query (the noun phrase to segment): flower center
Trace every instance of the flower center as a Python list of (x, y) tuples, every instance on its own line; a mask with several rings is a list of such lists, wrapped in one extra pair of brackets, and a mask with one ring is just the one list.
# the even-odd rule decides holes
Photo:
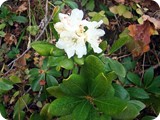
[(76, 31), (76, 35), (80, 37), (84, 35), (85, 30), (83, 25), (79, 25), (78, 31), (77, 29)]

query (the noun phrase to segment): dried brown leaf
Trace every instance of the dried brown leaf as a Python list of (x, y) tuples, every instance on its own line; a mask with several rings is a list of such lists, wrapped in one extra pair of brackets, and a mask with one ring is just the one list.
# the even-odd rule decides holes
[(10, 33), (6, 33), (5, 37), (4, 38), (5, 43), (11, 46), (14, 42), (15, 46), (17, 43), (17, 38), (15, 37), (16, 36)]

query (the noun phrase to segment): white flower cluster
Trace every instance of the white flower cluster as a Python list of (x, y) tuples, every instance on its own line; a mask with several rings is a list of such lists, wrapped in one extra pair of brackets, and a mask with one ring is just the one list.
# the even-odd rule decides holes
[(0, 112), (0, 120), (6, 120), (8, 119), (3, 118)]
[(6, 1), (8, 0), (0, 0), (0, 8), (2, 4)]
[(100, 29), (98, 29), (103, 22), (102, 20), (98, 22), (92, 21), (94, 22), (90, 22), (86, 20), (82, 20), (83, 16), (83, 11), (78, 9), (73, 9), (70, 15), (59, 13), (59, 16), (60, 22), (57, 22), (54, 26), (60, 37), (57, 43), (56, 42), (56, 47), (57, 47), (64, 50), (67, 54), (68, 58), (70, 58), (76, 54), (78, 57), (79, 58), (80, 58), (87, 54), (86, 42), (88, 42), (91, 46), (93, 49), (95, 53), (100, 53), (103, 51), (99, 47), (100, 41), (101, 43), (100, 37), (104, 35), (105, 34), (104, 30)]

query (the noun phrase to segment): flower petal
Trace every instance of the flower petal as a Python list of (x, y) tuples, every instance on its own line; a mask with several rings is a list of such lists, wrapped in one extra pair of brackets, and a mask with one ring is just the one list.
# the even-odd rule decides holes
[(71, 19), (77, 20), (81, 21), (83, 17), (83, 11), (78, 9), (73, 9), (71, 13)]

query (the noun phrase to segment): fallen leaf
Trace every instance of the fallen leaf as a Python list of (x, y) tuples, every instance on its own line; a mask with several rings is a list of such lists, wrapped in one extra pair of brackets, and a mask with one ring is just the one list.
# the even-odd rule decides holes
[(145, 21), (142, 25), (140, 24), (130, 25), (128, 28), (129, 32), (130, 30), (129, 35), (133, 37), (133, 41), (130, 41), (127, 46), (129, 50), (130, 52), (131, 50), (132, 55), (135, 57), (141, 56), (144, 53), (148, 51), (149, 51), (150, 47), (149, 48), (150, 40), (150, 35), (151, 37), (152, 33), (153, 35), (155, 30), (152, 24), (148, 21)]
[(147, 15), (143, 15), (142, 17), (143, 21), (146, 21), (147, 20), (154, 24), (155, 28), (156, 29), (160, 29), (160, 20), (158, 20), (154, 18)]
[(11, 46), (14, 42), (15, 46), (17, 43), (17, 38), (15, 37), (16, 36), (10, 33), (6, 33), (4, 39), (5, 43)]
[(17, 14), (18, 12), (21, 13), (27, 10), (28, 9), (27, 6), (27, 2), (25, 2), (21, 5), (20, 5), (16, 11)]
[(120, 3), (124, 4), (125, 2), (125, 0), (114, 0), (118, 3)]

